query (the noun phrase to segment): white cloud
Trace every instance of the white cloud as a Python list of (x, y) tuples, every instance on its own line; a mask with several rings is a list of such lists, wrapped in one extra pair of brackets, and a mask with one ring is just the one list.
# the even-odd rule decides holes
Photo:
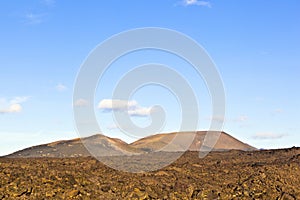
[(144, 117), (151, 115), (152, 107), (143, 107), (139, 105), (137, 101), (134, 100), (130, 101), (115, 99), (103, 99), (103, 100), (99, 102), (98, 107), (100, 109), (103, 111), (107, 112), (114, 111), (123, 112), (127, 112), (129, 116)]
[(25, 17), (25, 21), (24, 23), (28, 25), (34, 25), (42, 23), (44, 19), (45, 15), (46, 14), (35, 14), (31, 12), (26, 14), (25, 13), (24, 19)]
[(149, 116), (151, 113), (151, 109), (152, 109), (151, 107), (147, 108), (143, 107), (140, 107), (132, 110), (128, 110), (128, 114), (131, 116), (142, 116), (140, 117), (145, 116)]
[(240, 123), (249, 121), (248, 120), (248, 116), (244, 115), (241, 115), (236, 118), (225, 118), (225, 116), (216, 115), (216, 116), (207, 117), (206, 120), (214, 121), (215, 122), (220, 123), (231, 122), (235, 122)]
[(285, 136), (287, 136), (287, 134), (280, 134), (269, 132), (259, 132), (261, 133), (257, 133), (252, 137), (255, 139), (279, 139)]
[(89, 104), (87, 100), (83, 99), (79, 99), (74, 102), (74, 106), (81, 107), (88, 106)]
[(43, 23), (45, 20), (46, 22), (47, 17), (49, 14), (50, 9), (55, 6), (56, 1), (54, 0), (39, 0), (40, 4), (36, 7), (28, 10), (24, 13), (22, 15), (22, 23), (26, 25), (37, 25)]
[(19, 104), (13, 104), (9, 105), (9, 107), (1, 109), (0, 108), (0, 112), (1, 114), (12, 113), (17, 113), (22, 111), (22, 106)]
[(17, 112), (21, 112), (22, 108), (23, 107), (19, 104), (13, 104), (9, 106), (8, 112), (14, 113)]
[(67, 90), (67, 87), (64, 85), (60, 83), (56, 86), (56, 90), (60, 92)]
[(22, 110), (23, 109), (21, 104), (27, 101), (30, 97), (26, 96), (22, 97), (16, 97), (8, 101), (4, 98), (1, 98), (0, 101), (0, 114), (15, 113), (21, 112)]
[(22, 96), (20, 97), (16, 97), (11, 100), (10, 99), (10, 104), (20, 104), (29, 100), (30, 97), (28, 96)]
[(195, 0), (183, 0), (182, 3), (184, 6), (189, 6), (193, 5), (207, 7), (211, 8), (211, 3), (209, 1)]
[(137, 102), (133, 100), (133, 101), (120, 100), (116, 99), (104, 99), (98, 104), (98, 108), (101, 109), (108, 111), (115, 110), (121, 111), (130, 109), (134, 108), (138, 106), (138, 104)]

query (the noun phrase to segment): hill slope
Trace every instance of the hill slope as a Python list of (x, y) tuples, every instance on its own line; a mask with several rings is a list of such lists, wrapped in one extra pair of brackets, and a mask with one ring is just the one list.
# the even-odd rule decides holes
[(100, 134), (97, 134), (92, 136), (84, 138), (79, 138), (71, 140), (66, 140), (54, 142), (52, 143), (35, 146), (21, 150), (7, 156), (8, 157), (81, 157), (92, 156), (85, 146), (88, 146), (88, 149), (94, 151), (92, 152), (97, 152), (96, 156), (113, 156), (127, 154), (133, 153), (132, 154), (141, 152), (140, 150), (129, 146), (128, 144), (119, 139), (113, 138), (108, 137)]
[[(177, 133), (177, 132), (165, 134), (158, 134), (143, 138), (137, 141), (130, 144), (132, 147), (139, 148), (150, 151), (160, 151), (158, 150), (167, 151), (181, 151), (186, 149), (190, 151), (199, 151), (202, 144), (203, 145), (206, 134), (211, 134), (207, 131), (200, 131), (196, 132), (181, 132)], [(222, 132), (219, 138), (213, 148), (214, 151), (218, 151), (231, 150), (233, 149), (238, 150), (242, 150), (246, 151), (255, 150), (255, 148), (238, 140), (235, 138), (224, 132)], [(172, 144), (168, 145), (171, 141), (172, 141)]]
[[(192, 151), (199, 151), (204, 142), (205, 135), (210, 133), (206, 131), (200, 131), (196, 132), (184, 132), (174, 133), (158, 134), (143, 138), (135, 142), (128, 144), (121, 140), (120, 139), (112, 138), (99, 134), (84, 138), (79, 139), (79, 138), (71, 140), (66, 140), (35, 146), (21, 150), (7, 156), (8, 157), (82, 157), (91, 156), (90, 152), (86, 148), (85, 146), (95, 154), (94, 156), (107, 156), (126, 155), (159, 151), (178, 152), (187, 150)], [(255, 148), (236, 139), (226, 133), (222, 132), (216, 144), (213, 149), (213, 151), (217, 151), (232, 150), (232, 149), (248, 151), (255, 150)]]

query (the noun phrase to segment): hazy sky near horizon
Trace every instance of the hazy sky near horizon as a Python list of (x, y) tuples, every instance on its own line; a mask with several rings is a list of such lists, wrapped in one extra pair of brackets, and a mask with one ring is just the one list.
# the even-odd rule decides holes
[[(258, 148), (281, 148), (295, 146), (300, 146), (300, 94), (299, 90), (300, 80), (300, 2), (296, 0), (281, 1), (277, 0), (271, 1), (219, 1), (179, 0), (115, 1), (76, 1), (31, 0), (27, 1), (0, 1), (0, 10), (1, 41), (0, 50), (0, 138), (0, 156), (30, 146), (62, 139), (78, 137), (73, 120), (72, 97), (74, 83), (81, 65), (90, 52), (100, 43), (114, 34), (131, 29), (146, 27), (161, 27), (175, 30), (187, 35), (204, 47), (216, 64), (222, 78), (226, 94), (226, 116), (224, 131), (241, 140)], [(103, 127), (103, 133), (109, 136), (121, 138), (130, 142), (131, 140), (116, 129), (110, 113), (98, 108), (98, 103), (105, 99), (110, 99), (110, 92), (113, 88), (113, 84), (127, 71), (142, 63), (155, 62), (166, 63), (185, 76), (190, 83), (199, 99), (200, 111), (199, 130), (207, 129), (210, 117), (209, 104), (209, 97), (202, 80), (195, 76), (187, 64), (178, 58), (162, 52), (152, 51), (144, 51), (129, 55), (117, 61), (103, 78), (103, 82), (97, 90), (95, 97), (95, 112), (99, 121)], [(180, 123), (180, 108), (176, 99), (169, 91), (157, 86), (151, 86), (140, 89), (131, 100), (142, 108), (132, 119), (138, 124), (144, 125), (152, 121), (141, 113), (157, 103), (166, 108), (167, 120), (162, 132), (177, 131)], [(84, 101), (77, 103), (84, 105)]]

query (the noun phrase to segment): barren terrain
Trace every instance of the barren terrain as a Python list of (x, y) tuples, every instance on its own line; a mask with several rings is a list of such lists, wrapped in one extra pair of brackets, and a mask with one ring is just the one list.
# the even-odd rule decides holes
[[(22, 158), (39, 157), (54, 157), (58, 158), (69, 157), (83, 157), (90, 156), (92, 151), (94, 157), (95, 156), (99, 157), (108, 156), (129, 155), (142, 154), (159, 151), (170, 152), (183, 152), (187, 150), (192, 151), (199, 151), (202, 145), (205, 146), (204, 140), (207, 134), (213, 134), (213, 131), (197, 131), (193, 132), (178, 132), (152, 135), (138, 140), (130, 144), (116, 138), (111, 138), (101, 134), (96, 134), (88, 137), (69, 140), (57, 141), (52, 143), (35, 146), (24, 149), (8, 155), (8, 157), (18, 157)], [(214, 151), (232, 150), (232, 149), (249, 151), (257, 149), (240, 141), (226, 133), (222, 131), (216, 143), (212, 149)]]
[[(92, 157), (64, 158), (0, 158), (0, 199), (124, 199), (269, 199), (287, 199), (300, 199), (300, 148), (293, 148), (288, 149), (256, 151), (244, 151), (234, 150), (222, 152), (212, 152), (202, 159), (198, 157), (199, 152), (187, 152), (173, 164), (153, 172), (135, 173), (126, 173), (108, 167)], [(166, 156), (165, 152), (153, 153), (157, 156)], [(124, 159), (120, 159), (120, 165), (124, 164)]]

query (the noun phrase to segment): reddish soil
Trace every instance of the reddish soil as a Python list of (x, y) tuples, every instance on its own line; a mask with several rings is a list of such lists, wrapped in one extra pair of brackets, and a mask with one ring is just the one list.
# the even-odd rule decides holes
[[(212, 152), (204, 158), (200, 159), (197, 152), (187, 152), (174, 163), (157, 171), (144, 173), (130, 173), (118, 171), (110, 168), (91, 157), (65, 158), (0, 158), (0, 199), (119, 199), (268, 199), (287, 199), (300, 199), (300, 148), (293, 148), (289, 149), (257, 151), (249, 152), (242, 151)], [(120, 165), (124, 164), (120, 158)]]

